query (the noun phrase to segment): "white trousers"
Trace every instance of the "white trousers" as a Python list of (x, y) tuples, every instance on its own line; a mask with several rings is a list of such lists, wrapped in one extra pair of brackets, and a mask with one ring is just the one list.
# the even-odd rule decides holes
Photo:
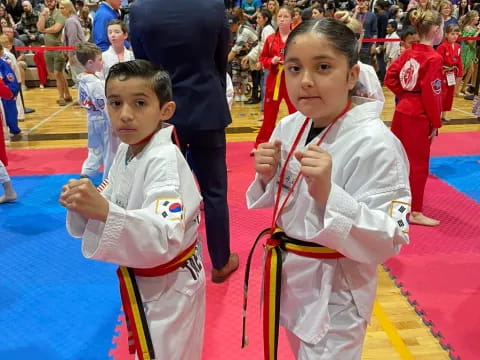
[(199, 250), (196, 255), (187, 262), (187, 266), (183, 266), (174, 272), (158, 278), (137, 277), (137, 282), (141, 293), (146, 316), (155, 352), (155, 360), (200, 360), (202, 355), (206, 300), (205, 274)]
[(102, 164), (105, 169), (105, 161), (107, 157), (106, 153), (109, 151), (109, 137), (108, 133), (109, 129), (109, 123), (102, 118), (101, 120), (88, 120), (88, 155), (82, 166), (81, 174), (91, 178), (96, 177)]
[(298, 360), (360, 360), (367, 326), (367, 321), (360, 316), (350, 291), (343, 276), (339, 273), (335, 278), (336, 280), (333, 284), (332, 292), (328, 304), (328, 311), (330, 319), (329, 329), (325, 336), (316, 344), (310, 344), (302, 341), (294, 334), (290, 330), (286, 329), (287, 337), (293, 352)]

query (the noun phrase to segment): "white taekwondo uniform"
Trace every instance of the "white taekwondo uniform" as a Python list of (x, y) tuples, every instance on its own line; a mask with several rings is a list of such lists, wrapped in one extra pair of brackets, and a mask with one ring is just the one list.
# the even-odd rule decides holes
[[(121, 143), (102, 194), (109, 202), (109, 213), (106, 223), (86, 218), (74, 212), (67, 212), (67, 229), (73, 237), (82, 237), (82, 252), (86, 258), (100, 260), (132, 268), (151, 268), (168, 262), (197, 241), (201, 198), (191, 171), (181, 152), (171, 141), (172, 126), (163, 128), (155, 134), (145, 148), (126, 165), (126, 160), (128, 145)], [(166, 275), (155, 277), (136, 277), (157, 359), (185, 360), (200, 359), (202, 351), (205, 311), (205, 276), (198, 242), (196, 253), (185, 265)]]
[(358, 97), (363, 97), (376, 100), (382, 102), (382, 106), (378, 115), (380, 116), (385, 102), (385, 99), (382, 87), (378, 79), (375, 69), (370, 65), (362, 63), (358, 60), (358, 64), (360, 67), (359, 78), (357, 84), (354, 95)]
[[(120, 62), (117, 55), (114, 50), (112, 46), (110, 46), (107, 50), (102, 53), (103, 69), (103, 75), (104, 79), (106, 79), (110, 68), (115, 64), (119, 63)], [(122, 62), (130, 61), (135, 59), (133, 51), (129, 50), (128, 49), (124, 47), (123, 57), (123, 61)]]
[[(280, 318), (280, 324), (288, 329), (289, 339), (299, 359), (332, 360), (360, 359), (366, 325), (370, 318), (376, 292), (377, 280), (377, 265), (399, 252), (401, 245), (409, 243), (407, 217), (411, 197), (408, 179), (409, 165), (402, 145), (379, 118), (383, 102), (353, 97), (354, 107), (335, 123), (320, 147), (332, 156), (332, 188), (325, 208), (320, 208), (309, 194), (307, 185), (303, 179), (298, 183), (276, 224), (291, 238), (319, 244), (338, 251), (346, 257), (338, 259), (313, 259), (282, 251), (283, 259)], [(281, 168), (305, 118), (303, 114), (298, 112), (288, 116), (279, 122), (270, 140), (281, 140), (281, 161), (275, 177), (265, 187), (257, 176), (246, 192), (248, 208), (266, 208), (273, 207)], [(300, 163), (292, 156), (287, 168), (281, 198), (285, 197), (300, 168)], [(297, 151), (305, 151), (309, 125), (298, 144)], [(310, 143), (315, 143), (322, 134), (318, 134)]]
[(78, 95), (79, 104), (87, 110), (88, 140), (88, 158), (83, 162), (81, 173), (91, 178), (96, 176), (102, 163), (104, 167), (103, 174), (103, 179), (107, 178), (111, 166), (120, 142), (117, 136), (114, 134), (108, 117), (105, 93), (105, 82), (93, 74), (81, 73), (78, 77), (79, 84)]

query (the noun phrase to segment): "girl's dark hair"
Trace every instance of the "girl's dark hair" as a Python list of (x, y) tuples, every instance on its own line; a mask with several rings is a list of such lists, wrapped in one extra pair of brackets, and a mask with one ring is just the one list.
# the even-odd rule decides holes
[(262, 8), (259, 13), (262, 17), (267, 19), (265, 26), (271, 24), (272, 16), (271, 12), (267, 9), (264, 9)]
[(156, 67), (149, 61), (137, 59), (125, 62), (121, 62), (116, 64), (111, 67), (105, 82), (105, 88), (107, 92), (108, 82), (113, 79), (117, 79), (121, 81), (127, 80), (131, 78), (141, 78), (151, 83), (151, 87), (155, 92), (159, 101), (160, 105), (162, 105), (172, 100), (172, 86), (170, 77), (167, 71), (160, 67)]
[(352, 67), (358, 62), (358, 42), (353, 31), (340, 21), (332, 18), (322, 18), (324, 19), (310, 20), (303, 22), (292, 31), (288, 37), (285, 48), (285, 56), (288, 51), (289, 46), (297, 36), (309, 33), (321, 35), (327, 39), (332, 47), (338, 52), (344, 55), (348, 60), (349, 66)]

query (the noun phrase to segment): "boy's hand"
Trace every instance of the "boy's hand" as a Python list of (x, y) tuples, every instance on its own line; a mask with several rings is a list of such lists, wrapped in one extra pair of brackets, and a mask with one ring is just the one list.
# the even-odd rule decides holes
[(71, 211), (76, 212), (88, 218), (94, 219), (106, 222), (109, 210), (109, 202), (99, 193), (90, 180), (86, 179), (75, 180), (71, 179), (67, 184), (63, 186), (59, 201), (61, 205)]
[(262, 181), (266, 184), (274, 177), (277, 170), (280, 159), (281, 141), (277, 140), (272, 143), (263, 143), (258, 146), (254, 153), (255, 161), (255, 169), (257, 173), (261, 176)]
[(305, 178), (310, 195), (312, 196), (319, 206), (323, 207), (326, 205), (331, 189), (331, 179), (332, 161), (331, 156), (317, 145), (310, 145), (305, 152), (296, 152), (295, 155), (296, 159), (300, 162), (301, 166), (300, 171)]

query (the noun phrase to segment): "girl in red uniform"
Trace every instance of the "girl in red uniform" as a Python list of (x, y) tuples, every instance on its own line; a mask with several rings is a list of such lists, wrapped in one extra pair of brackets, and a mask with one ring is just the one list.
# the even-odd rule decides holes
[[(4, 195), (0, 197), (0, 204), (15, 201), (17, 196), (13, 188), (7, 171), (5, 167), (8, 163), (6, 152), (4, 133), (3, 107), (0, 101), (0, 182), (4, 189)], [(0, 76), (0, 98), (11, 99), (13, 98), (13, 94), (8, 86), (4, 82)]]
[(449, 119), (446, 116), (446, 112), (452, 110), (453, 99), (456, 92), (456, 86), (460, 83), (463, 73), (461, 54), (461, 48), (457, 41), (460, 31), (458, 24), (449, 24), (446, 29), (445, 34), (445, 41), (437, 48), (437, 52), (443, 57), (443, 70), (444, 74), (442, 82), (443, 103), (442, 110), (442, 120), (448, 123)]
[(399, 58), (389, 67), (385, 80), (385, 85), (400, 99), (395, 111), (392, 124), (392, 131), (401, 141), (406, 151), (410, 164), (410, 182), (412, 197), (412, 211), (410, 215), (410, 223), (432, 226), (438, 225), (440, 221), (425, 216), (422, 211), (425, 186), (429, 171), (430, 144), (441, 125), (442, 95), (442, 73), (443, 58), (432, 48), (440, 42), (443, 36), (443, 19), (440, 13), (433, 10), (414, 9), (410, 14), (409, 20), (416, 27), (421, 43), (414, 43), (410, 49), (405, 50)]
[(285, 84), (285, 77), (283, 69), (284, 53), (285, 43), (289, 35), (293, 17), (292, 9), (285, 7), (281, 7), (277, 15), (277, 20), (278, 30), (273, 34), (269, 36), (265, 42), (262, 52), (259, 59), (264, 69), (269, 71), (266, 81), (265, 97), (264, 102), (264, 117), (262, 126), (257, 136), (255, 144), (255, 149), (260, 144), (268, 141), (274, 129), (278, 114), (280, 104), (283, 98), (285, 100), (290, 114), (296, 111), (288, 96)]

